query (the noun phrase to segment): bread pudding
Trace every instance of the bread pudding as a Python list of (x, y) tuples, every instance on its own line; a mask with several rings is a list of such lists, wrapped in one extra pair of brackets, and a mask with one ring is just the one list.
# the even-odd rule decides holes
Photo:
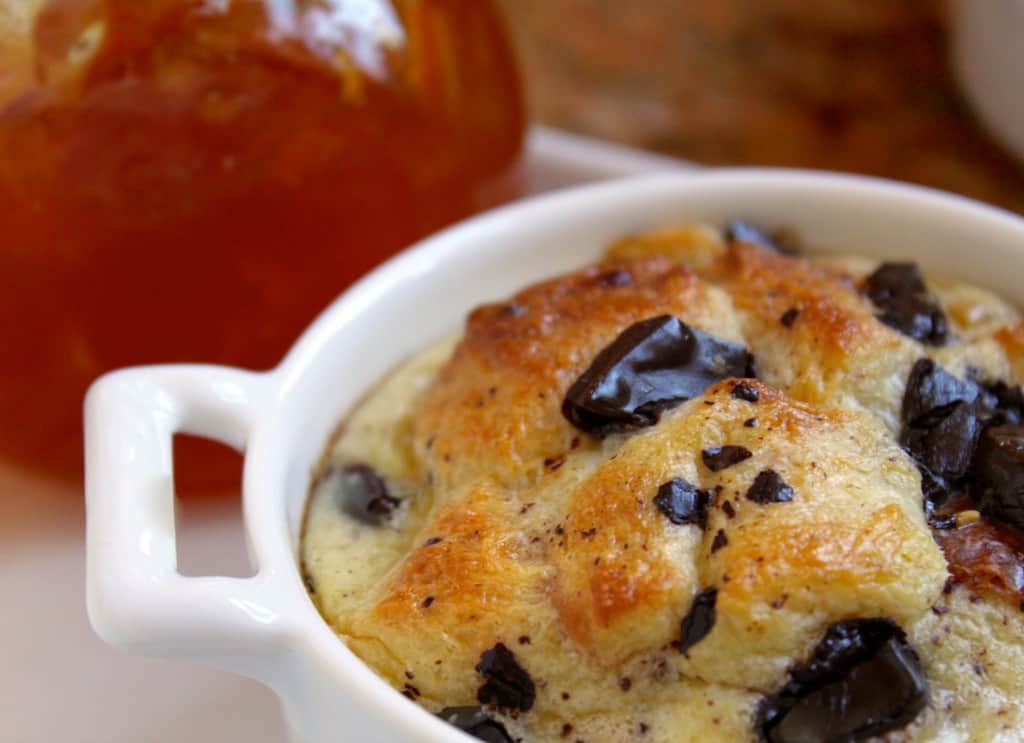
[(597, 263), (470, 312), (463, 332), (433, 344), (398, 368), (345, 417), (315, 472), (300, 554), (310, 595), (339, 638), (401, 693), (471, 735), (485, 741), (844, 743), (848, 741), (1024, 741), (1024, 327), (1018, 309), (983, 289), (924, 275), (914, 263), (805, 257), (792, 240), (737, 221), (724, 227), (686, 226), (621, 239)]

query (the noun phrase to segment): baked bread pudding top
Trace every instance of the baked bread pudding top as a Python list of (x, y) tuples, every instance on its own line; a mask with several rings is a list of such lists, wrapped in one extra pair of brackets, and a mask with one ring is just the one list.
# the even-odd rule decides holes
[(689, 226), (622, 239), (595, 265), (524, 289), (510, 299), (471, 311), (462, 334), (428, 348), (392, 374), (345, 419), (316, 473), (301, 551), (309, 589), (322, 614), (348, 646), (403, 694), (484, 741), (667, 741), (805, 743), (860, 741), (1019, 741), (1024, 727), (1024, 374), (1024, 327), (1017, 309), (980, 288), (923, 277), (916, 265), (852, 259), (814, 260), (795, 255), (786, 242), (741, 222), (723, 229)]

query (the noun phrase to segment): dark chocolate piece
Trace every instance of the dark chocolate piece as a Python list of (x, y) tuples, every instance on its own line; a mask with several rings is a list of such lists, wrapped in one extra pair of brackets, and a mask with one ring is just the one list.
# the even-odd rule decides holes
[(498, 643), (491, 649), (483, 653), (475, 669), (484, 677), (485, 682), (478, 691), (477, 698), (481, 704), (494, 704), (501, 709), (518, 710), (525, 712), (531, 709), (535, 700), (535, 685), (528, 672), (520, 665), (515, 656), (503, 643)]
[(767, 232), (743, 220), (735, 219), (726, 224), (725, 233), (726, 240), (731, 243), (746, 243), (782, 253), (788, 251)]
[(754, 403), (759, 401), (759, 390), (746, 382), (738, 382), (732, 389), (732, 397), (749, 402)]
[(992, 416), (982, 389), (974, 382), (958, 379), (930, 359), (919, 359), (910, 373), (902, 405), (903, 427), (899, 441), (917, 463), (922, 472), (922, 487), (928, 508), (941, 507), (950, 497), (957, 484), (967, 473), (983, 429)]
[(771, 469), (766, 469), (759, 473), (745, 495), (747, 499), (763, 505), (791, 501), (794, 495), (794, 491), (777, 472)]
[(993, 412), (992, 425), (998, 425), (1008, 423), (1019, 425), (1024, 423), (1024, 390), (1020, 385), (1010, 386), (1001, 380), (981, 384), (988, 396), (986, 403)]
[(791, 308), (786, 311), (783, 314), (780, 318), (780, 323), (787, 328), (792, 328), (800, 314), (800, 310), (797, 308)]
[(916, 340), (933, 345), (942, 345), (948, 340), (948, 324), (945, 314), (934, 299), (929, 294), (923, 278), (917, 265), (912, 263), (884, 263), (864, 281), (864, 292), (881, 311), (877, 318), (883, 323)]
[(447, 707), (440, 711), (437, 716), (447, 723), (472, 736), (487, 743), (513, 743), (513, 739), (502, 724), (491, 717), (483, 707), (473, 706), (461, 706), (459, 707)]
[(326, 473), (324, 480), (337, 479), (336, 499), (340, 507), (345, 513), (362, 522), (374, 525), (381, 523), (398, 507), (401, 501), (390, 494), (386, 482), (372, 467), (362, 463), (332, 468)]
[(518, 317), (523, 315), (527, 312), (526, 308), (519, 304), (511, 303), (501, 308), (501, 312), (512, 317)]
[(716, 620), (716, 612), (715, 607), (717, 596), (717, 589), (711, 588), (703, 591), (695, 597), (689, 611), (680, 624), (680, 652), (684, 653), (704, 638), (712, 629)]
[(752, 452), (745, 447), (732, 445), (725, 445), (721, 447), (712, 447), (702, 450), (702, 460), (705, 466), (713, 472), (718, 472), (748, 459), (752, 456)]
[(752, 358), (745, 347), (689, 327), (674, 316), (664, 315), (639, 322), (626, 329), (608, 346), (601, 351), (590, 366), (569, 389), (562, 406), (564, 416), (580, 430), (600, 436), (655, 425), (663, 412), (701, 394), (711, 385), (726, 378), (751, 376)]
[(907, 425), (922, 427), (929, 427), (947, 415), (950, 407), (959, 402), (973, 403), (979, 396), (979, 388), (975, 383), (955, 377), (931, 359), (923, 358), (916, 362), (909, 375), (902, 404), (902, 420)]
[(869, 739), (902, 728), (915, 719), (928, 702), (928, 687), (918, 656), (901, 629), (890, 620), (880, 618), (845, 621), (832, 625), (808, 662), (793, 669), (788, 683), (780, 691), (764, 699), (757, 712), (757, 726), (767, 743), (852, 743)]
[(728, 538), (724, 529), (719, 529), (716, 534), (713, 540), (709, 552), (714, 553), (728, 544)]
[(621, 269), (615, 269), (601, 274), (597, 276), (596, 281), (599, 286), (607, 288), (611, 288), (627, 286), (632, 286), (634, 283), (634, 277), (629, 271)]
[(1024, 426), (1007, 424), (987, 429), (981, 438), (972, 467), (973, 493), (981, 512), (998, 522), (1024, 531)]
[(933, 474), (949, 482), (962, 478), (968, 471), (983, 429), (984, 408), (976, 401), (972, 403), (957, 403), (950, 407), (944, 417), (928, 428), (908, 427), (904, 432), (901, 442), (918, 463), (923, 465)]
[(656, 507), (674, 524), (696, 524), (703, 529), (706, 524), (708, 507), (710, 500), (710, 494), (706, 491), (700, 490), (684, 479), (676, 478), (661, 485), (653, 501)]

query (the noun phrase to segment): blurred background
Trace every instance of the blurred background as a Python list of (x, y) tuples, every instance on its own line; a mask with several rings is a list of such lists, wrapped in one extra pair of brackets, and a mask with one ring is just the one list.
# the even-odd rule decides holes
[[(1024, 167), (982, 127), (956, 77), (953, 40), (959, 24), (985, 16), (1024, 35), (1024, 3), (1001, 0), (823, 0), (812, 4), (796, 0), (632, 0), (627, 5), (613, 0), (501, 0), (520, 55), (530, 112), (535, 121), (707, 164), (779, 165), (831, 169), (879, 175), (949, 189), (1024, 213)], [(1024, 100), (1024, 58), (1019, 52), (999, 71), (1007, 79), (1019, 75), (1008, 94)]]

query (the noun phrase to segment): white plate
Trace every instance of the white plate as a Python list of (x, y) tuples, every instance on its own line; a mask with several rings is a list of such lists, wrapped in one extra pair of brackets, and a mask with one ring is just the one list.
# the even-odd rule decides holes
[[(254, 682), (187, 663), (133, 658), (115, 652), (94, 636), (87, 624), (84, 595), (84, 516), (80, 492), (0, 466), (0, 637), (4, 638), (3, 662), (0, 666), (0, 699), (4, 700), (0, 717), (0, 740), (35, 743), (278, 743), (285, 738), (274, 695)], [(535, 193), (585, 182), (691, 165), (683, 162), (540, 128), (531, 132), (528, 150), (529, 189)], [(243, 575), (247, 570), (236, 503), (193, 504), (184, 510), (179, 536), (180, 570), (192, 574)]]

